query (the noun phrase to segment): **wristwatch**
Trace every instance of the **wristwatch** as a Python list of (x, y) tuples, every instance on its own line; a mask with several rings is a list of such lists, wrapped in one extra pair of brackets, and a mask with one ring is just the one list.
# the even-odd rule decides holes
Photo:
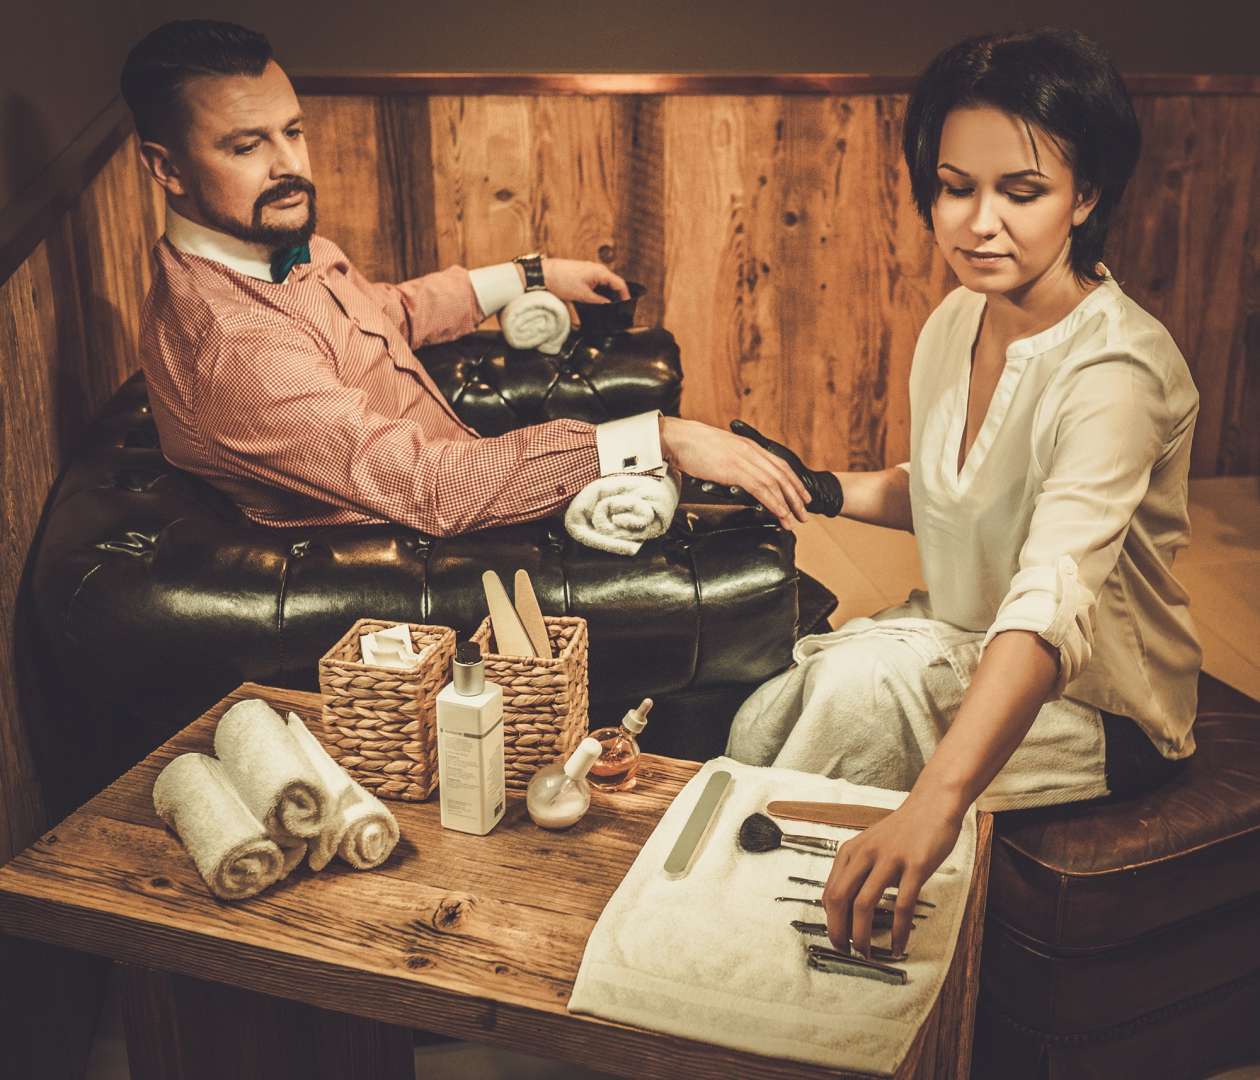
[(525, 292), (546, 289), (542, 267), (543, 252), (533, 252), (515, 257), (512, 261), (522, 267), (525, 277)]

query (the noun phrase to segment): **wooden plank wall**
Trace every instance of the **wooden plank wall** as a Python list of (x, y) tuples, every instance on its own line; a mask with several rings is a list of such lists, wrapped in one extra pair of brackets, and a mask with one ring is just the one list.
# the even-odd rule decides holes
[[(684, 413), (720, 425), (737, 415), (797, 445), (811, 463), (838, 468), (875, 468), (904, 459), (908, 449), (906, 378), (917, 332), (929, 312), (956, 282), (912, 208), (899, 144), (905, 94), (603, 95), (303, 95), (324, 231), (368, 271), (389, 279), (457, 262), (470, 266), (499, 261), (538, 246), (552, 253), (597, 258), (649, 285), (644, 318), (667, 326), (679, 338), (686, 375)], [(1107, 262), (1125, 289), (1170, 329), (1193, 369), (1202, 399), (1193, 463), (1194, 475), (1260, 472), (1260, 182), (1260, 96), (1241, 94), (1146, 94), (1134, 98), (1144, 129), (1144, 156), (1113, 230)]]

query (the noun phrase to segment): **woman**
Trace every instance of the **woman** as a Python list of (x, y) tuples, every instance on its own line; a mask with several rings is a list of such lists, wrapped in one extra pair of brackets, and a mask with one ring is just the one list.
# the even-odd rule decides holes
[(937, 56), (921, 77), (908, 104), (903, 144), (917, 208), (961, 283), (928, 318), (917, 342), (910, 381), (911, 462), (882, 472), (829, 474), (807, 470), (789, 450), (736, 426), (798, 467), (817, 508), (916, 534), (927, 592), (914, 592), (906, 603), (798, 643), (794, 667), (756, 690), (734, 720), (728, 751), (737, 760), (813, 771), (911, 792), (898, 810), (839, 849), (823, 895), (831, 941), (867, 953), (874, 905), (887, 887), (898, 886), (892, 948), (905, 951), (915, 896), (954, 846), (966, 809), (1028, 807), (1134, 792), (1156, 784), (1192, 752), (1200, 653), (1182, 589), (1170, 572), (1175, 554), (1188, 542), (1187, 475), (1198, 397), (1185, 362), (1165, 328), (1127, 296), (1100, 260), (1111, 215), (1137, 163), (1141, 133), (1122, 81), (1099, 46), (1076, 32), (1046, 30), (970, 39)]

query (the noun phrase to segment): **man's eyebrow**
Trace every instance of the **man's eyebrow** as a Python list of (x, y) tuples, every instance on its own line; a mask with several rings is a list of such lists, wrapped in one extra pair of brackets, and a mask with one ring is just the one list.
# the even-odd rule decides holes
[[(269, 133), (268, 129), (254, 127), (256, 128), (237, 128), (225, 134), (216, 140), (214, 144), (215, 148), (222, 148), (239, 139), (249, 136), (266, 137)], [(300, 112), (283, 125), (282, 130), (286, 130), (294, 125), (303, 121), (303, 116)]]
[[(1007, 173), (1002, 175), (1001, 179), (1016, 179), (1029, 176), (1038, 177), (1049, 180), (1050, 178), (1045, 174), (1033, 169), (1028, 169), (1020, 171)], [(971, 178), (970, 174), (959, 168), (948, 163), (943, 162), (938, 165), (938, 169), (947, 169), (960, 175), (967, 178)]]

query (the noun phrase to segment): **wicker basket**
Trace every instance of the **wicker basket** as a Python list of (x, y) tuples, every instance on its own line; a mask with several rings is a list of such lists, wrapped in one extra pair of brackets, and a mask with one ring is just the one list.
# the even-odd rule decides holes
[(436, 788), (438, 780), (435, 711), (435, 697), (447, 680), (456, 644), (456, 633), (449, 627), (408, 624), (414, 650), (422, 655), (419, 664), (411, 670), (389, 669), (362, 662), (359, 636), (395, 626), (398, 622), (360, 618), (319, 661), (319, 683), (323, 700), (321, 740), (331, 755), (361, 785), (381, 798), (423, 802)]
[(489, 618), (485, 619), (471, 638), (482, 648), (486, 678), (502, 687), (504, 718), (504, 750), (507, 787), (521, 791), (539, 768), (564, 757), (575, 748), (588, 729), (588, 634), (586, 620), (579, 617), (544, 617), (555, 659), (500, 655), (490, 650), (494, 642)]

